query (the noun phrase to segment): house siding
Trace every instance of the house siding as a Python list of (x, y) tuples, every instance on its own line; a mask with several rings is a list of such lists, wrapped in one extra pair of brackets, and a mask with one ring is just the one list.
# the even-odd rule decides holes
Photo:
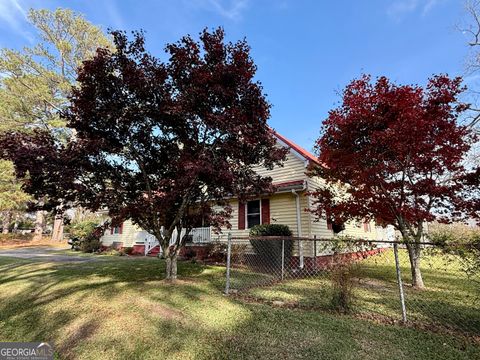
[(364, 227), (364, 223), (361, 221), (352, 221), (345, 224), (345, 230), (340, 233), (340, 235), (350, 236), (355, 238), (359, 238), (371, 240), (377, 240), (377, 233), (374, 221), (369, 222), (370, 227), (369, 231), (365, 231)]
[[(287, 225), (295, 236), (298, 236), (296, 209), (295, 196), (291, 193), (283, 193), (279, 194), (274, 194), (268, 197), (270, 200), (270, 224), (280, 224)], [(231, 233), (233, 237), (244, 237), (249, 235), (249, 229), (239, 230), (238, 227), (238, 223), (239, 205), (237, 200), (233, 200), (229, 203), (232, 208), (232, 217), (230, 220), (232, 227), (230, 230), (225, 228), (221, 232), (225, 234)], [(302, 236), (307, 236), (308, 232), (308, 214), (304, 210), (307, 203), (304, 193), (300, 193), (301, 218), (302, 232)]]
[(283, 166), (276, 166), (273, 170), (269, 170), (263, 167), (254, 167), (254, 169), (259, 175), (264, 176), (270, 176), (272, 179), (274, 184), (277, 183), (281, 183), (296, 180), (302, 180), (306, 178), (305, 173), (305, 161), (297, 157), (290, 152), (289, 152), (286, 159), (283, 164)]
[[(324, 180), (318, 177), (307, 177), (305, 173), (308, 161), (291, 150), (287, 154), (283, 166), (276, 166), (272, 171), (260, 166), (253, 168), (260, 176), (271, 176), (273, 184), (277, 184), (300, 180), (305, 181), (307, 187), (306, 191), (298, 191), (300, 201), (301, 233), (297, 230), (297, 217), (296, 196), (291, 192), (281, 193), (260, 197), (262, 199), (269, 198), (269, 224), (286, 224), (291, 230), (294, 236), (298, 236), (321, 239), (328, 239), (334, 236), (333, 231), (328, 229), (326, 219), (318, 219), (308, 210), (312, 208), (314, 199), (306, 193), (315, 190), (325, 184)], [(128, 220), (124, 222), (122, 234), (110, 234), (109, 229), (101, 239), (103, 244), (108, 246), (115, 242), (120, 242), (127, 247), (133, 246), (135, 242), (144, 240), (146, 232), (134, 225)], [(226, 241), (228, 232), (234, 237), (247, 237), (250, 229), (239, 229), (239, 209), (237, 200), (233, 199), (228, 202), (232, 208), (232, 216), (230, 220), (231, 229), (223, 228), (220, 234), (212, 236), (212, 239)], [(362, 223), (359, 228), (354, 222), (346, 223), (346, 229), (338, 235), (341, 235), (373, 240), (383, 238), (384, 232), (382, 228), (377, 228), (372, 220), (370, 224), (371, 231), (366, 232)], [(294, 248), (294, 253), (299, 254), (301, 245), (303, 254), (306, 258), (314, 254), (314, 243), (310, 241), (296, 242)], [(317, 255), (321, 255), (321, 251), (317, 249)], [(264, 217), (266, 212), (260, 211)]]
[(139, 241), (143, 232), (138, 226), (133, 224), (131, 220), (127, 220), (123, 223), (122, 234), (111, 234), (110, 229), (107, 229), (101, 239), (102, 244), (106, 246), (111, 246), (115, 242), (122, 242), (124, 247), (130, 247), (134, 245), (136, 241)]

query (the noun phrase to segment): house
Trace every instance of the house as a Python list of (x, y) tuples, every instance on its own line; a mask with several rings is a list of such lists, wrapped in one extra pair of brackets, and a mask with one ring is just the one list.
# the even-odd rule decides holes
[[(288, 225), (295, 237), (322, 238), (331, 238), (336, 235), (342, 235), (371, 240), (378, 240), (386, 238), (386, 230), (376, 226), (374, 222), (350, 223), (344, 225), (344, 229), (337, 229), (325, 219), (317, 220), (314, 215), (305, 210), (311, 207), (313, 199), (307, 193), (322, 184), (322, 179), (308, 177), (305, 173), (309, 163), (318, 163), (317, 157), (285, 137), (275, 132), (278, 145), (290, 148), (283, 166), (268, 170), (260, 167), (256, 169), (259, 174), (272, 177), (276, 190), (274, 194), (262, 196), (244, 203), (239, 203), (235, 198), (230, 201), (233, 211), (230, 221), (233, 227), (229, 230), (224, 229), (221, 234), (216, 234), (208, 227), (194, 228), (191, 233), (191, 242), (188, 246), (200, 246), (213, 240), (226, 241), (228, 232), (234, 237), (247, 237), (251, 227), (258, 224), (270, 224), (275, 223)], [(148, 254), (158, 248), (155, 238), (134, 225), (129, 221), (125, 221), (122, 226), (110, 229), (101, 239), (105, 246), (133, 247), (135, 252)], [(312, 256), (315, 251), (310, 242), (305, 241), (298, 244), (296, 251), (302, 256)], [(315, 256), (319, 256), (321, 250), (317, 250)]]

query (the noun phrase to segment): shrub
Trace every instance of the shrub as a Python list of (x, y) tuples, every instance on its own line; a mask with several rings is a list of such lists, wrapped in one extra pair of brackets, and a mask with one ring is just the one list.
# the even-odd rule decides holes
[(256, 225), (250, 229), (249, 235), (252, 236), (292, 236), (292, 232), (291, 231), (287, 225), (277, 224), (264, 224), (260, 225)]
[[(218, 263), (224, 262), (226, 258), (227, 248), (227, 244), (218, 242), (214, 242), (216, 243), (211, 243), (207, 244), (206, 249), (206, 253), (205, 260), (209, 261), (210, 262), (220, 262)], [(232, 247), (232, 258), (233, 256), (233, 245)]]
[(17, 225), (17, 229), (22, 230), (34, 229), (35, 225), (34, 221), (28, 218), (21, 218)]
[(333, 292), (331, 300), (331, 305), (334, 310), (344, 314), (350, 313), (352, 311), (354, 300), (354, 274), (355, 265), (350, 263), (343, 263), (333, 268), (330, 274)]
[(183, 255), (184, 259), (188, 260), (192, 260), (193, 259), (197, 256), (197, 252), (193, 249), (189, 247), (186, 247), (184, 252)]
[(126, 255), (131, 255), (133, 251), (133, 247), (125, 247), (120, 250)]
[(293, 240), (287, 238), (292, 236), (292, 232), (287, 225), (275, 224), (265, 224), (261, 225), (256, 225), (250, 229), (250, 237), (265, 236), (280, 237), (277, 239), (259, 239), (251, 238), (250, 241), (254, 249), (260, 263), (264, 266), (274, 269), (281, 267), (282, 257), (282, 241), (284, 245), (284, 258), (285, 264), (289, 262), (293, 252)]
[(65, 230), (68, 232), (71, 238), (77, 238), (81, 240), (83, 240), (90, 236), (98, 226), (98, 220), (94, 220), (90, 219), (91, 220), (86, 220), (78, 222), (73, 223), (67, 226)]
[(81, 240), (80, 243), (79, 247), (82, 252), (91, 253), (99, 251), (101, 247), (101, 243), (100, 239), (92, 234), (87, 237)]
[(66, 227), (66, 231), (68, 232), (71, 239), (78, 239), (78, 248), (83, 252), (91, 253), (99, 251), (101, 247), (101, 243), (100, 238), (103, 234), (103, 229), (98, 226), (98, 219), (88, 219), (86, 220), (77, 222), (70, 224)]

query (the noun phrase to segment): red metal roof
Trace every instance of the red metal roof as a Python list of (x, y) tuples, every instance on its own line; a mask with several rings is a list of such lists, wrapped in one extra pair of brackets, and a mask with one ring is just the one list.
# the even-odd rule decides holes
[(314, 162), (320, 165), (320, 162), (318, 158), (313, 154), (296, 144), (290, 140), (281, 135), (274, 130), (272, 129), (273, 134), (281, 141), (306, 159)]

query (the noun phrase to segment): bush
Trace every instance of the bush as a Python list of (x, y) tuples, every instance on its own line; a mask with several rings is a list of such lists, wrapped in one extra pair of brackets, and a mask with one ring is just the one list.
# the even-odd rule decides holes
[(94, 232), (98, 225), (98, 220), (86, 220), (74, 223), (73, 223), (67, 226), (65, 230), (69, 233), (71, 239), (72, 238), (77, 238), (81, 240), (83, 240), (89, 237)]
[(344, 314), (350, 313), (352, 311), (354, 300), (354, 271), (355, 265), (350, 263), (351, 264), (341, 264), (332, 269), (331, 274), (331, 279), (333, 291), (331, 301), (331, 305), (334, 310)]
[(75, 240), (75, 244), (77, 244), (79, 250), (83, 252), (90, 253), (99, 251), (101, 247), (101, 243), (100, 238), (103, 234), (102, 228), (98, 226), (98, 219), (88, 219), (86, 220), (77, 222), (70, 224), (66, 227), (66, 230), (69, 234), (70, 239)]
[(196, 258), (197, 254), (197, 252), (193, 249), (189, 247), (186, 247), (183, 254), (183, 258), (187, 260), (192, 260)]
[[(293, 240), (289, 239), (288, 238), (292, 236), (292, 232), (287, 225), (275, 224), (265, 224), (261, 225), (256, 225), (250, 229), (250, 236), (255, 237), (266, 236), (279, 237), (279, 239), (255, 239), (251, 237), (250, 241), (259, 259), (259, 263), (272, 269), (280, 268), (282, 260), (282, 241), (284, 245), (284, 259), (285, 263), (289, 262), (293, 252)], [(288, 239), (280, 239), (285, 237)]]
[[(227, 244), (218, 242), (213, 242), (215, 243), (210, 243), (206, 245), (206, 253), (205, 260), (209, 262), (211, 262), (220, 263), (225, 262), (227, 250)], [(232, 257), (233, 255), (233, 245), (232, 247)]]
[(133, 251), (133, 247), (124, 247), (120, 250), (126, 255), (131, 255)]
[(292, 236), (292, 232), (291, 231), (287, 225), (277, 224), (263, 224), (261, 225), (256, 225), (250, 229), (250, 233), (248, 234), (251, 236)]
[(21, 230), (25, 230), (34, 229), (35, 226), (35, 222), (32, 220), (28, 218), (21, 218), (17, 225), (17, 229)]
[(82, 252), (91, 253), (99, 251), (101, 247), (101, 243), (100, 239), (96, 236), (92, 234), (91, 235), (85, 238), (80, 241), (79, 248)]

